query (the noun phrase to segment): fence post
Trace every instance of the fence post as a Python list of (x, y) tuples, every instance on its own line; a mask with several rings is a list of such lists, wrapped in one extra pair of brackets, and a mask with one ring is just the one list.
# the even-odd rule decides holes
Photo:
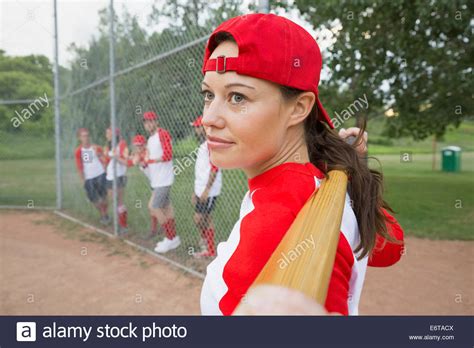
[[(115, 72), (115, 48), (114, 50), (115, 43), (114, 20), (114, 13), (113, 0), (110, 0), (109, 9), (109, 81), (110, 103), (110, 115), (112, 138), (111, 146), (113, 151), (115, 151), (117, 145), (116, 140), (116, 115), (115, 92), (114, 76)], [(113, 224), (114, 234), (118, 236), (118, 230), (117, 183), (116, 173), (117, 161), (113, 159)]]
[(269, 0), (258, 0), (258, 12), (261, 13), (269, 13)]
[(54, 79), (54, 98), (55, 120), (55, 148), (56, 182), (56, 207), (58, 210), (62, 209), (62, 175), (61, 136), (61, 119), (60, 114), (59, 81), (58, 45), (58, 28), (57, 5), (57, 0), (54, 0), (54, 67), (53, 71)]

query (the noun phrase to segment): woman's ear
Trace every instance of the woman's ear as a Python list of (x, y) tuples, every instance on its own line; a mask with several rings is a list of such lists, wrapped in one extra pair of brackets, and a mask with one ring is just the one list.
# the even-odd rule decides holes
[(292, 106), (290, 109), (290, 113), (288, 121), (288, 126), (292, 126), (303, 122), (310, 113), (315, 103), (315, 96), (313, 92), (304, 92), (295, 97), (295, 99), (290, 102)]

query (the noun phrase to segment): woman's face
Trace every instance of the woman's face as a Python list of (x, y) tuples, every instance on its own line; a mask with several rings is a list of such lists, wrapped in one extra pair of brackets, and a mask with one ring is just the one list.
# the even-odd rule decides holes
[[(284, 150), (286, 134), (288, 126), (288, 107), (283, 101), (278, 85), (267, 81), (231, 72), (220, 74), (209, 70), (205, 75), (202, 85), (204, 100), (203, 123), (207, 137), (211, 160), (214, 165), (223, 168), (239, 168), (253, 170), (277, 157)], [(233, 42), (227, 41), (222, 43), (213, 51), (211, 58), (223, 55), (230, 57), (238, 57), (238, 46)]]
[(145, 120), (144, 123), (144, 127), (148, 134), (152, 134), (156, 131), (157, 125), (156, 121), (152, 120)]
[(134, 147), (135, 145), (135, 150), (137, 153), (141, 153), (144, 152), (145, 148), (145, 147), (146, 146), (142, 145), (135, 144)]
[(84, 130), (85, 131), (81, 131), (78, 138), (82, 145), (89, 145), (90, 143), (89, 132)]
[(109, 141), (113, 140), (112, 139), (112, 132), (110, 128), (109, 127), (106, 131), (106, 139)]

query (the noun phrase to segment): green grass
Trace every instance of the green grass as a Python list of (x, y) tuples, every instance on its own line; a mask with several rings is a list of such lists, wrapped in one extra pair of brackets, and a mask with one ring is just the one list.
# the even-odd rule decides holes
[[(474, 152), (463, 153), (462, 173), (445, 173), (438, 170), (432, 172), (431, 165), (431, 155), (423, 154), (415, 154), (411, 163), (400, 163), (400, 155), (381, 155), (377, 156), (381, 163), (386, 185), (385, 198), (396, 212), (399, 221), (407, 234), (434, 239), (449, 239), (474, 240), (474, 234), (472, 228), (474, 224)], [(380, 168), (378, 164), (371, 161), (371, 167)]]
[(40, 135), (35, 135), (22, 133), (14, 134), (0, 131), (0, 159), (5, 160), (10, 159), (14, 160), (23, 159), (54, 159), (54, 134)]
[[(373, 120), (369, 121), (368, 125), (369, 141), (369, 151), (371, 155), (388, 154), (398, 154), (403, 151), (410, 151), (414, 153), (423, 154), (432, 153), (432, 136), (422, 141), (415, 141), (409, 138), (392, 139), (382, 136), (384, 118), (378, 118)], [(459, 128), (449, 127), (444, 137), (437, 142), (437, 154), (440, 150), (444, 146), (455, 145), (460, 146), (463, 152), (470, 152), (474, 151), (474, 121), (466, 121), (461, 124)]]
[(55, 205), (56, 196), (55, 191), (55, 164), (53, 159), (24, 159), (20, 160), (0, 160), (0, 205), (10, 205), (31, 206), (32, 204), (36, 207)]

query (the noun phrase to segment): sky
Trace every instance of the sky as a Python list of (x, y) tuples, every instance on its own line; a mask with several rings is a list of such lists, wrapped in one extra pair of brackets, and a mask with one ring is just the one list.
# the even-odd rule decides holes
[[(53, 60), (54, 27), (53, 0), (0, 0), (0, 49), (5, 50), (8, 55), (19, 55), (42, 54)], [(99, 21), (98, 11), (108, 6), (110, 0), (58, 0), (59, 63), (67, 67), (71, 56), (67, 49), (72, 42), (81, 47), (87, 45), (93, 35), (97, 35), (97, 29)], [(124, 7), (133, 15), (137, 16), (139, 22), (145, 26), (147, 22), (146, 16), (149, 14), (153, 0), (132, 0), (124, 1), (114, 0), (114, 6), (119, 15)], [(311, 26), (301, 20), (296, 12), (285, 15), (304, 27), (314, 35), (315, 33)], [(322, 50), (328, 45), (319, 43)], [(159, 4), (161, 0), (154, 1)]]
[[(0, 0), (0, 48), (4, 50), (10, 55), (42, 54), (52, 59), (54, 50), (53, 46), (54, 40), (54, 25), (53, 0), (36, 0), (32, 1), (12, 0)], [(59, 61), (61, 65), (66, 65), (71, 56), (66, 49), (73, 42), (80, 46), (87, 45), (93, 35), (96, 34), (99, 21), (98, 10), (108, 6), (109, 0), (92, 0), (87, 1), (58, 0)], [(138, 15), (141, 22), (146, 20), (145, 16), (152, 1), (137, 1), (127, 1), (127, 8), (133, 15)], [(121, 9), (124, 1), (115, 1), (117, 13)]]

